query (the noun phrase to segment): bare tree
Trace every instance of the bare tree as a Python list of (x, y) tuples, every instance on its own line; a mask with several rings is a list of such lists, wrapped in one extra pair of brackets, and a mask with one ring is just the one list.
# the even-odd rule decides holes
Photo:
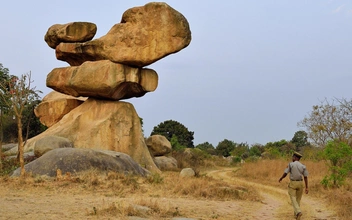
[(24, 74), (20, 77), (12, 76), (8, 82), (0, 84), (2, 88), (8, 87), (9, 89), (7, 93), (2, 93), (1, 95), (3, 100), (13, 111), (16, 120), (18, 131), (18, 153), (17, 157), (19, 160), (21, 168), (21, 176), (25, 175), (24, 162), (24, 145), (22, 127), (22, 122), (23, 112), (26, 106), (30, 104), (34, 97), (38, 97), (37, 92), (40, 92), (31, 87), (31, 71), (30, 73)]
[[(338, 140), (346, 143), (350, 145), (352, 140), (352, 102), (345, 99), (334, 99), (331, 103), (327, 100), (322, 101), (320, 105), (313, 106), (313, 111), (300, 122), (298, 124), (299, 126), (307, 128), (308, 137), (313, 140), (314, 143), (319, 146), (325, 146), (329, 140)], [(335, 102), (339, 102), (336, 104)]]

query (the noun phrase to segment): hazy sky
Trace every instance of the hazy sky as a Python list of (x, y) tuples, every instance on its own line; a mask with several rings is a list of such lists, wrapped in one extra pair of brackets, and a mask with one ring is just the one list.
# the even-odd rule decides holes
[[(291, 140), (295, 132), (302, 129), (296, 125), (311, 111), (313, 105), (319, 104), (322, 99), (343, 98), (351, 99), (352, 66), (352, 0), (311, 0), (307, 1), (239, 0), (198, 1), (192, 0), (171, 0), (165, 2), (185, 16), (189, 22), (192, 33), (192, 41), (188, 47), (149, 66), (159, 74), (159, 85), (156, 91), (139, 98), (129, 99), (144, 122), (145, 136), (149, 136), (154, 126), (171, 119), (181, 123), (194, 133), (194, 145), (208, 141), (216, 147), (219, 142), (225, 139), (231, 140), (237, 143), (246, 142), (251, 145), (257, 143), (263, 144), (284, 139)], [(62, 0), (57, 3), (46, 1), (26, 1), (12, 0), (1, 3), (0, 24), (0, 63), (10, 70), (10, 74), (18, 76), (31, 71), (35, 86), (46, 95), (52, 90), (46, 87), (46, 76), (54, 68), (69, 65), (64, 62), (56, 60), (55, 51), (48, 46), (44, 40), (44, 36), (48, 28), (54, 24), (63, 24), (75, 21), (86, 21), (96, 23), (98, 30), (95, 39), (105, 35), (113, 25), (120, 22), (123, 12), (132, 7), (145, 5), (148, 1), (137, 0), (113, 1), (102, 0), (98, 1), (74, 1)]]

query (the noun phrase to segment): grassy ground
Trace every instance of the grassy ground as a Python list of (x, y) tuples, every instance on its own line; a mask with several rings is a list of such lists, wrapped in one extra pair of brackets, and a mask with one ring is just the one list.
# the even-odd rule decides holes
[[(249, 219), (242, 216), (255, 216), (255, 210), (261, 206), (261, 197), (256, 188), (250, 185), (242, 184), (232, 184), (201, 174), (230, 164), (221, 160), (210, 159), (197, 164), (197, 178), (181, 178), (178, 171), (174, 172), (164, 172), (160, 175), (154, 174), (147, 178), (127, 176), (111, 172), (103, 174), (92, 171), (81, 174), (77, 176), (63, 175), (53, 179), (49, 179), (42, 177), (33, 177), (29, 175), (24, 178), (10, 178), (6, 173), (0, 177), (0, 216), (5, 216), (5, 211), (9, 220), (14, 217), (11, 213), (15, 213), (22, 209), (28, 219), (53, 219), (59, 216), (73, 216), (77, 219), (108, 219), (112, 217), (118, 217), (124, 219), (129, 216), (147, 217), (153, 219), (166, 219), (174, 217), (198, 217), (198, 219), (233, 219), (236, 215), (238, 219)], [(345, 187), (326, 189), (319, 183), (328, 172), (325, 162), (303, 161), (309, 171), (309, 194), (328, 204), (331, 209), (336, 210), (340, 219), (349, 219), (352, 214), (352, 181), (348, 178)], [(279, 184), (278, 180), (289, 162), (284, 160), (259, 160), (255, 162), (249, 162), (236, 166), (231, 175), (242, 179), (267, 185), (287, 189), (287, 184), (283, 183)], [(40, 206), (36, 213), (32, 211), (31, 203), (38, 204), (39, 201)], [(43, 214), (43, 210), (54, 213), (48, 218), (48, 214)], [(58, 203), (57, 208), (54, 202)]]
[[(328, 172), (328, 167), (324, 161), (308, 161), (302, 160), (301, 162), (306, 165), (309, 172), (309, 194), (315, 197), (322, 199), (330, 205), (332, 209), (336, 210), (338, 215), (342, 219), (350, 219), (352, 215), (352, 179), (348, 178), (344, 186), (339, 188), (324, 188), (320, 182)], [(242, 164), (240, 169), (235, 172), (234, 176), (240, 177), (248, 180), (261, 182), (270, 185), (280, 187), (284, 189), (287, 189), (287, 184), (278, 184), (278, 180), (287, 166), (289, 161), (279, 159), (281, 160), (259, 160), (256, 162)], [(288, 182), (288, 177), (286, 177), (286, 182)]]

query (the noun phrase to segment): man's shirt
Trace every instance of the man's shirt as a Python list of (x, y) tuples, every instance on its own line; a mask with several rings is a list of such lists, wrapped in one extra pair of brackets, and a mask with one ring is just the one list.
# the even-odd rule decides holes
[(290, 179), (295, 181), (302, 180), (302, 175), (306, 177), (308, 176), (308, 172), (305, 165), (304, 165), (298, 161), (294, 161), (296, 162), (290, 162), (284, 172), (286, 173), (290, 173)]

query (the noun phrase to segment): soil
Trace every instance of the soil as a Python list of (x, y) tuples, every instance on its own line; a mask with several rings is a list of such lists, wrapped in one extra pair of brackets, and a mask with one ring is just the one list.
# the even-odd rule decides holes
[[(96, 207), (102, 207), (114, 203), (132, 202), (139, 199), (152, 200), (164, 205), (166, 204), (177, 212), (183, 217), (193, 219), (228, 219), (251, 220), (258, 219), (262, 220), (271, 219), (295, 219), (293, 216), (293, 210), (286, 190), (279, 188), (236, 178), (230, 175), (233, 169), (222, 169), (209, 172), (208, 175), (231, 184), (248, 184), (252, 186), (260, 192), (262, 199), (258, 202), (238, 200), (234, 201), (230, 201), (198, 200), (190, 198), (177, 198), (167, 195), (167, 191), (163, 197), (151, 197), (136, 195), (122, 197), (101, 191), (94, 192), (80, 189), (67, 187), (63, 188), (57, 187), (52, 188), (38, 187), (27, 191), (25, 187), (21, 188), (8, 186), (5, 182), (0, 182), (0, 219), (60, 219), (148, 219), (146, 218), (135, 218), (129, 217), (119, 218), (115, 218), (111, 216), (96, 216), (91, 214)], [(335, 213), (327, 208), (327, 206), (320, 200), (304, 193), (301, 204), (303, 215), (301, 219), (328, 220), (337, 218)]]

